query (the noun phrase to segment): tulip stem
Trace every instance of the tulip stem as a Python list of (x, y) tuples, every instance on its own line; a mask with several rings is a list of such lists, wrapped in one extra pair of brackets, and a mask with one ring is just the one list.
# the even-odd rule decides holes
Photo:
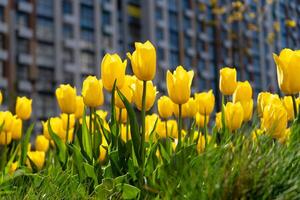
[(68, 143), (69, 130), (70, 120), (70, 114), (67, 114), (67, 123), (66, 136), (66, 143)]
[(294, 95), (290, 95), (292, 96), (293, 105), (294, 113), (294, 119), (296, 119), (297, 115), (297, 108), (296, 99)]
[(141, 150), (141, 156), (142, 162), (144, 165), (145, 156), (145, 152), (144, 148), (145, 144), (144, 145), (145, 141), (145, 119), (146, 111), (145, 107), (146, 103), (146, 97), (147, 81), (144, 80), (143, 82), (143, 86), (142, 103), (142, 114), (141, 112), (142, 116), (142, 133)]
[(166, 118), (165, 122), (165, 126), (166, 136), (166, 140), (168, 137), (168, 129), (167, 125), (168, 127), (168, 122)]
[(177, 147), (178, 151), (181, 147), (181, 137), (182, 123), (182, 104), (177, 105), (179, 106), (179, 110), (178, 123), (178, 149)]

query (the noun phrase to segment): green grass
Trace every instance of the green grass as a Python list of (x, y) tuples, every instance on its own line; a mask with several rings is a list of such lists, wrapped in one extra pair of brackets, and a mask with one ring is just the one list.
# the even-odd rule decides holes
[[(151, 199), (155, 198), (162, 199), (300, 199), (300, 144), (295, 142), (289, 145), (283, 145), (264, 136), (254, 143), (249, 137), (242, 141), (237, 139), (216, 147), (210, 146), (203, 154), (197, 154), (194, 150), (193, 146), (186, 148), (181, 155), (174, 156), (169, 163), (159, 164), (155, 170), (146, 176), (147, 178), (148, 187), (142, 189), (141, 195), (141, 199)], [(89, 182), (84, 183), (80, 183), (78, 175), (73, 175), (70, 170), (63, 171), (57, 164), (56, 167), (49, 167), (37, 174), (25, 173), (21, 170), (17, 171), (12, 178), (5, 182), (0, 187), (0, 195), (1, 199), (104, 199), (108, 198), (117, 199), (121, 199), (123, 193), (115, 187), (114, 181), (106, 178), (104, 187), (98, 188), (94, 191), (90, 189)]]

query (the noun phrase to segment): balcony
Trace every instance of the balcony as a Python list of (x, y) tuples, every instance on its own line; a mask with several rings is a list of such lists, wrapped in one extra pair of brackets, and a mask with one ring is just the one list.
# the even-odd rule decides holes
[(3, 60), (4, 61), (8, 59), (8, 52), (6, 50), (2, 49), (0, 49), (0, 60)]
[(66, 38), (68, 39), (64, 39), (64, 45), (69, 48), (72, 48), (73, 49), (77, 47), (77, 43), (74, 39)]
[(51, 59), (43, 57), (37, 57), (37, 65), (42, 66), (49, 68), (53, 68), (54, 64), (54, 59)]
[(21, 64), (30, 65), (33, 63), (33, 59), (32, 55), (23, 53), (20, 53), (18, 56), (18, 60)]
[(105, 25), (104, 27), (104, 31), (107, 35), (108, 34), (112, 35), (113, 33), (113, 27), (109, 25)]
[(22, 11), (28, 13), (32, 13), (33, 9), (33, 7), (31, 3), (29, 2), (22, 1), (18, 3), (18, 7), (19, 11)]
[(64, 66), (66, 72), (75, 72), (77, 69), (77, 67), (75, 63), (65, 63)]
[(104, 2), (103, 7), (104, 10), (108, 11), (112, 11), (113, 10), (113, 6), (112, 3), (106, 2)]
[(3, 33), (7, 33), (8, 31), (8, 27), (6, 23), (4, 22), (0, 22), (0, 32)]
[(90, 50), (92, 50), (93, 52), (94, 48), (94, 43), (81, 40), (80, 43), (80, 48)]
[(8, 82), (6, 78), (1, 77), (0, 80), (0, 88), (7, 88), (8, 86)]
[(33, 37), (33, 33), (31, 29), (29, 27), (19, 26), (18, 29), (19, 31), (18, 32), (19, 36), (29, 39), (31, 39)]
[(73, 15), (68, 14), (64, 14), (63, 17), (65, 23), (71, 24), (75, 24), (76, 22), (76, 17)]
[(8, 0), (0, 0), (0, 5), (5, 7), (6, 6), (8, 5)]

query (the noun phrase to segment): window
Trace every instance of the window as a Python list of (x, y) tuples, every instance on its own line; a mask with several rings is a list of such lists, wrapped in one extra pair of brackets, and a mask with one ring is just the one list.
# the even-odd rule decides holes
[(190, 0), (183, 0), (183, 6), (184, 10), (191, 9), (191, 4)]
[(39, 70), (38, 83), (40, 88), (43, 88), (43, 90), (52, 90), (54, 81), (54, 71), (50, 69), (44, 68), (39, 68), (38, 72)]
[(171, 67), (174, 68), (178, 65), (179, 61), (179, 56), (177, 51), (170, 51), (170, 59)]
[(80, 16), (81, 20), (80, 22), (81, 26), (89, 28), (93, 28), (94, 26), (94, 18), (93, 14), (94, 16), (93, 8), (88, 6), (85, 6), (81, 5)]
[(156, 8), (155, 12), (156, 20), (162, 20), (163, 18), (163, 12), (161, 8)]
[(162, 48), (158, 48), (157, 55), (158, 53), (158, 61), (163, 61), (165, 56), (164, 55), (164, 50)]
[(37, 21), (37, 35), (40, 39), (41, 38), (48, 40), (53, 40), (54, 36), (54, 28), (53, 21), (48, 19), (42, 18), (38, 18)]
[(65, 48), (63, 54), (63, 62), (66, 63), (72, 63), (74, 60), (74, 55), (72, 49)]
[(63, 0), (62, 5), (63, 3), (63, 13), (66, 14), (72, 14), (73, 13), (73, 9), (71, 0)]
[(17, 52), (19, 54), (23, 53), (25, 54), (29, 54), (29, 40), (25, 39), (18, 39)]
[(175, 32), (171, 31), (170, 34), (170, 44), (171, 48), (178, 49), (178, 42), (179, 40), (177, 32)]
[(0, 21), (4, 21), (4, 7), (0, 6)]
[(39, 43), (37, 46), (37, 52), (36, 52), (38, 57), (41, 59), (49, 60), (53, 61), (54, 59), (54, 49), (52, 45), (45, 44)]
[(74, 36), (73, 26), (70, 24), (64, 24), (63, 29), (63, 35), (65, 39), (72, 39)]
[(22, 27), (28, 27), (29, 25), (29, 18), (28, 14), (22, 12), (18, 12), (17, 17), (17, 24)]
[(1, 49), (4, 48), (4, 40), (5, 42), (4, 36), (5, 38), (4, 34), (0, 34), (0, 47)]
[(112, 48), (113, 44), (113, 41), (111, 36), (107, 34), (103, 34), (102, 38), (103, 44), (104, 47), (107, 48)]
[(19, 65), (18, 67), (17, 65), (17, 76), (18, 80), (28, 80), (29, 71), (28, 66), (23, 65)]
[(184, 18), (183, 23), (184, 29), (190, 29), (191, 27), (191, 20), (189, 18), (185, 17)]
[(178, 30), (178, 23), (177, 14), (175, 11), (175, 13), (173, 12), (169, 12), (169, 19), (170, 29), (174, 30)]
[(41, 15), (52, 16), (53, 16), (53, 9), (54, 11), (53, 2), (55, 1), (51, 0), (37, 0), (37, 13)]
[(93, 43), (94, 41), (94, 32), (87, 29), (82, 29), (81, 32), (81, 39), (86, 42)]
[(110, 25), (111, 23), (111, 13), (107, 11), (103, 11), (102, 14), (102, 22), (104, 26), (106, 25)]
[(157, 41), (160, 41), (164, 39), (164, 36), (163, 29), (158, 27), (156, 30), (156, 37)]

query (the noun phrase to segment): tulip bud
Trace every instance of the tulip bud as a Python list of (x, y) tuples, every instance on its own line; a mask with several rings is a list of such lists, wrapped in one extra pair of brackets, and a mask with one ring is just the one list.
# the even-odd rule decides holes
[(102, 80), (98, 80), (95, 76), (88, 76), (84, 81), (83, 83), (82, 92), (83, 99), (86, 106), (92, 107), (96, 107), (101, 106), (104, 102), (103, 85)]
[(190, 97), (192, 80), (194, 75), (194, 73), (192, 70), (188, 72), (181, 66), (178, 66), (174, 72), (173, 71), (173, 75), (168, 69), (167, 74), (167, 86), (168, 94), (172, 101), (176, 104), (183, 104), (187, 103)]
[(0, 111), (0, 125), (1, 127), (3, 123), (2, 131), (11, 131), (12, 125), (14, 119), (12, 113), (8, 111)]
[[(57, 134), (60, 138), (65, 137), (66, 133), (66, 132), (63, 128), (63, 123), (61, 118), (57, 117), (52, 117), (54, 118), (50, 118), (50, 126), (55, 134)], [(47, 122), (43, 123), (44, 131), (44, 133), (43, 133), (45, 137), (49, 140), (51, 140), (52, 139), (48, 131), (48, 127), (49, 119)]]
[(272, 103), (273, 104), (277, 104), (281, 105), (282, 103), (278, 95), (276, 94), (272, 94), (268, 92), (262, 92), (258, 94), (257, 102), (258, 112), (259, 116), (262, 117), (264, 109), (266, 106)]
[[(198, 153), (200, 153), (204, 151), (206, 145), (205, 141), (205, 137), (204, 135), (200, 133), (199, 140), (197, 144), (197, 149)], [(207, 134), (207, 141), (208, 143), (211, 139), (211, 136)]]
[(273, 57), (277, 67), (277, 74), (278, 84), (281, 91), (287, 95), (296, 94), (300, 92), (300, 80), (298, 76), (300, 72), (300, 53), (298, 50), (294, 51), (286, 48), (281, 51), (279, 56), (273, 53)]
[(247, 81), (243, 82), (238, 82), (238, 83), (233, 95), (233, 102), (235, 103), (239, 101), (250, 101), (248, 100), (252, 99), (252, 88), (249, 82)]
[(169, 97), (165, 96), (162, 96), (158, 99), (157, 104), (158, 108), (158, 112), (161, 118), (167, 119), (168, 118), (172, 116), (173, 112), (173, 108), (174, 104)]
[(49, 148), (49, 143), (50, 143), (48, 139), (43, 135), (39, 135), (36, 137), (35, 146), (36, 150), (39, 151), (47, 152)]
[[(131, 81), (132, 77), (127, 75), (126, 74), (125, 79), (123, 86), (120, 90), (120, 91), (125, 97), (128, 101), (130, 104), (132, 101), (133, 94), (132, 85), (132, 79)], [(117, 92), (115, 94), (115, 103), (118, 108), (125, 108), (125, 106), (123, 102)]]
[(1, 133), (0, 131), (0, 145), (6, 145), (10, 144), (12, 140), (12, 136), (11, 132), (6, 132), (2, 131)]
[(287, 112), (288, 116), (288, 120), (293, 120), (294, 118), (294, 113), (293, 104), (292, 97), (290, 96), (285, 96), (282, 100), (282, 102)]
[(126, 67), (127, 65), (127, 61), (126, 59), (123, 63), (122, 61), (118, 54), (109, 54), (107, 53), (104, 57), (101, 64), (101, 76), (103, 83), (104, 88), (109, 91), (112, 91), (113, 86), (116, 79), (116, 85), (118, 88), (122, 88), (124, 83)]
[(17, 118), (16, 115), (13, 119), (11, 131), (12, 137), (12, 139), (17, 140), (21, 139), (22, 135), (22, 120), (19, 118)]
[(155, 48), (149, 40), (144, 43), (135, 42), (135, 50), (132, 54), (128, 53), (127, 54), (128, 57), (131, 61), (132, 69), (135, 75), (139, 80), (148, 81), (153, 80), (155, 76), (156, 70), (156, 52)]
[(253, 100), (251, 99), (247, 101), (240, 101), (241, 104), (243, 108), (244, 117), (243, 121), (246, 122), (251, 120), (253, 113)]
[(145, 136), (145, 140), (148, 141), (149, 141), (149, 138), (151, 133), (156, 131), (155, 123), (159, 120), (159, 118), (157, 114), (153, 114), (151, 115), (147, 115), (145, 119), (145, 129), (146, 131)]
[(219, 88), (223, 95), (232, 95), (234, 92), (237, 86), (236, 75), (236, 69), (227, 67), (220, 69), (220, 77), (219, 84)]
[[(188, 118), (186, 117), (192, 118), (196, 115), (197, 111), (197, 103), (195, 99), (193, 98), (189, 98), (188, 102), (182, 105), (182, 117), (184, 118)], [(173, 103), (174, 106), (173, 107), (174, 114), (177, 118), (179, 115), (179, 107), (178, 105)]]
[(283, 105), (277, 104), (270, 104), (266, 106), (263, 113), (263, 117), (261, 120), (261, 126), (263, 130), (264, 130), (273, 137), (279, 139), (283, 133), (286, 129), (287, 125), (287, 113)]
[(106, 148), (104, 148), (101, 144), (99, 147), (99, 154), (100, 152), (99, 156), (99, 160), (100, 162), (104, 162), (107, 154), (107, 152)]
[[(157, 93), (156, 88), (153, 84), (152, 81), (147, 81), (146, 86), (146, 97), (145, 110), (147, 111), (151, 109), (154, 104), (156, 96)], [(142, 104), (143, 86), (143, 82), (139, 80), (136, 80), (136, 82), (133, 88), (133, 100), (135, 104), (140, 111), (142, 110)]]
[(213, 92), (212, 94), (212, 90), (211, 90), (207, 92), (203, 92), (201, 93), (195, 94), (195, 98), (197, 102), (197, 109), (200, 114), (205, 115), (210, 115), (213, 111), (215, 102), (215, 98)]
[(14, 162), (13, 162), (10, 167), (9, 172), (9, 174), (13, 174), (17, 169), (19, 165), (18, 161)]
[(168, 135), (174, 138), (177, 138), (178, 136), (178, 128), (177, 121), (175, 120), (168, 120), (167, 127), (168, 131)]
[(243, 107), (242, 106), (240, 102), (234, 103), (228, 102), (226, 105), (224, 110), (225, 114), (225, 119), (226, 125), (230, 131), (234, 131), (241, 127), (244, 117)]
[(56, 97), (60, 108), (62, 113), (71, 114), (75, 113), (76, 109), (76, 88), (72, 88), (69, 84), (65, 85), (61, 84), (60, 87), (56, 89)]
[(206, 116), (199, 113), (197, 113), (195, 117), (197, 126), (202, 128), (206, 126), (209, 122), (209, 115), (206, 115)]
[(32, 161), (39, 171), (40, 170), (43, 168), (45, 161), (45, 152), (41, 151), (30, 151), (28, 152), (27, 153), (28, 158), (27, 160), (26, 163), (29, 168), (32, 168), (31, 165), (30, 161), (28, 160), (29, 158)]
[(108, 112), (104, 110), (97, 110), (96, 113), (99, 117), (105, 121), (106, 121), (106, 119)]
[(16, 115), (23, 120), (28, 120), (30, 118), (32, 110), (32, 100), (25, 97), (17, 97), (16, 108)]
[(81, 96), (76, 96), (76, 109), (74, 115), (75, 113), (75, 118), (78, 119), (82, 118), (84, 110), (84, 106), (83, 97)]

